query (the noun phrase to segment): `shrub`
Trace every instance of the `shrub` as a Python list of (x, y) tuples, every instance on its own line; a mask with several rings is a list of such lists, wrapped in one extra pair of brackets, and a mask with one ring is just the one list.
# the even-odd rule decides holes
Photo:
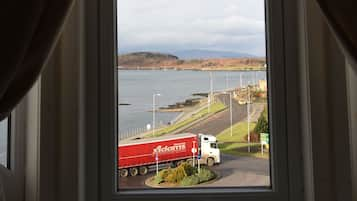
[(155, 176), (154, 179), (154, 183), (157, 184), (162, 184), (160, 183), (164, 182), (164, 178), (157, 176)]
[(181, 165), (171, 171), (167, 176), (165, 179), (166, 182), (175, 183), (176, 183), (180, 182), (183, 178), (187, 176), (187, 174), (186, 173), (183, 165)]
[(167, 180), (165, 179), (169, 176), (168, 175), (172, 174), (173, 170), (174, 169), (169, 168), (167, 169), (161, 170), (157, 176), (155, 176), (154, 181), (157, 184), (159, 184), (165, 181)]
[(197, 168), (193, 167), (192, 166), (191, 164), (184, 162), (186, 163), (183, 163), (179, 166), (173, 169), (169, 168), (161, 171), (159, 173), (154, 179), (154, 183), (159, 184), (163, 182), (174, 183), (179, 183), (184, 186), (189, 186), (194, 185), (211, 180), (215, 177), (215, 174), (210, 170), (206, 168), (202, 168), (199, 174), (197, 171)]
[(214, 178), (215, 178), (216, 175), (210, 170), (206, 168), (202, 168), (198, 174), (199, 179), (199, 183), (205, 182), (210, 180)]
[(196, 185), (200, 183), (200, 179), (199, 176), (195, 175), (190, 175), (192, 176), (188, 176), (183, 179), (180, 183), (182, 186), (189, 186)]
[(197, 168), (192, 166), (190, 163), (184, 162), (186, 163), (183, 163), (179, 166), (182, 166), (184, 169), (187, 176), (190, 176), (196, 173), (197, 173)]
[(254, 129), (254, 132), (258, 134), (263, 133), (269, 133), (269, 126), (268, 119), (267, 108), (264, 108), (264, 109), (259, 118), (258, 117), (258, 121)]

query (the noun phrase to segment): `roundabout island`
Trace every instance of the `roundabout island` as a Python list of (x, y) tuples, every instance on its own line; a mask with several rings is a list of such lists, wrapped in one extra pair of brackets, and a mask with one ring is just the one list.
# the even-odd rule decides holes
[(185, 162), (174, 168), (170, 168), (164, 169), (159, 172), (154, 176), (146, 179), (145, 184), (150, 187), (155, 188), (162, 188), (183, 187), (190, 187), (206, 183), (211, 182), (218, 178), (217, 174), (213, 171), (207, 167), (200, 167), (202, 168), (193, 167), (189, 162)]

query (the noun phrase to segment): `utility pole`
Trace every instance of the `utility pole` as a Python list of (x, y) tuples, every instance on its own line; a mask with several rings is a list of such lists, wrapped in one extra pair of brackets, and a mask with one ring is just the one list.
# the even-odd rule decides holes
[(224, 74), (226, 75), (226, 90), (228, 90), (228, 73)]
[(240, 88), (242, 88), (242, 73), (240, 71)]
[(212, 103), (214, 103), (213, 88), (213, 76), (211, 71), (210, 74), (210, 91), (212, 99), (211, 97), (212, 100)]
[(210, 80), (210, 91), (208, 95), (208, 113), (210, 113), (211, 102), (214, 102), (213, 91), (213, 85), (212, 72), (209, 72)]
[(232, 94), (233, 93), (229, 92), (230, 104), (230, 122), (231, 126), (230, 127), (230, 133), (232, 138), (233, 132), (233, 124), (232, 126), (233, 122), (233, 117), (232, 102)]
[(153, 117), (152, 120), (153, 118), (152, 126), (153, 124), (152, 130), (152, 134), (154, 138), (155, 135), (155, 112), (156, 108), (155, 103), (155, 97), (157, 96), (161, 96), (161, 94), (158, 94), (154, 93), (153, 96)]
[(257, 71), (255, 71), (255, 81), (254, 82), (256, 86), (258, 84), (257, 75)]
[(159, 160), (158, 155), (158, 151), (159, 150), (155, 149), (155, 154), (156, 168), (156, 175), (157, 177), (159, 173), (159, 169), (158, 162)]
[(248, 152), (250, 152), (250, 103), (251, 99), (250, 98), (250, 93), (249, 84), (248, 82), (247, 91), (248, 89), (247, 95), (248, 93), (247, 104), (247, 114), (248, 130)]

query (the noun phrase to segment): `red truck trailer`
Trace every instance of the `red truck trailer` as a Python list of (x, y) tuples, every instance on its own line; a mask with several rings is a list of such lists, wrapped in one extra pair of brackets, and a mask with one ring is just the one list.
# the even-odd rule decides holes
[[(154, 138), (150, 138), (128, 141), (129, 142), (120, 143), (118, 147), (118, 164), (119, 174), (121, 177), (125, 177), (129, 175), (134, 176), (138, 174), (145, 175), (148, 171), (148, 167), (151, 165), (165, 163), (173, 163), (175, 164), (180, 163), (186, 160), (192, 160), (202, 155), (202, 163), (220, 163), (219, 150), (216, 145), (216, 139), (214, 136), (202, 135), (203, 134), (198, 135), (187, 133), (184, 134), (170, 135)], [(214, 146), (210, 145), (214, 142)]]

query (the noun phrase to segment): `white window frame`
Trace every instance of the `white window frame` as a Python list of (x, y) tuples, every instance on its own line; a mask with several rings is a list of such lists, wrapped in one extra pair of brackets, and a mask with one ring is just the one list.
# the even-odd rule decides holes
[[(3, 180), (4, 196), (5, 200), (17, 201), (28, 200), (35, 200), (34, 197), (35, 191), (30, 191), (37, 188), (33, 186), (33, 181), (37, 179), (31, 174), (36, 171), (35, 164), (37, 163), (35, 155), (38, 143), (37, 142), (37, 138), (39, 131), (39, 127), (38, 123), (39, 117), (39, 99), (40, 95), (39, 90), (39, 85), (37, 82), (34, 86), (12, 112), (9, 118), (9, 132), (11, 132), (9, 142), (9, 149), (8, 159), (9, 163), (6, 169), (3, 165), (0, 169), (0, 175)], [(26, 176), (26, 182), (25, 179), (25, 174)], [(26, 186), (25, 181), (28, 185)], [(2, 198), (0, 194), (0, 199)]]
[(297, 57), (298, 37), (297, 24), (298, 1), (294, 0), (289, 1), (277, 0), (266, 0), (267, 20), (267, 55), (269, 66), (273, 66), (268, 74), (269, 86), (269, 107), (272, 138), (271, 147), (273, 151), (271, 155), (271, 173), (272, 189), (260, 188), (229, 188), (154, 190), (137, 190), (117, 193), (116, 170), (116, 152), (115, 145), (117, 141), (115, 133), (117, 129), (116, 99), (117, 95), (117, 73), (114, 67), (116, 62), (116, 4), (116, 0), (92, 0), (86, 2), (85, 9), (88, 13), (86, 27), (87, 36), (86, 41), (87, 81), (86, 96), (90, 102), (87, 106), (87, 131), (85, 141), (85, 161), (87, 179), (84, 188), (86, 200), (180, 200), (184, 197), (189, 197), (195, 200), (253, 200), (279, 201), (286, 200), (297, 201), (303, 200), (301, 152), (300, 147), (298, 104)]
[(11, 143), (10, 145), (11, 141), (11, 117), (6, 118), (8, 119), (1, 120), (3, 121), (7, 120), (6, 136), (6, 159), (5, 164), (0, 164), (0, 166), (2, 166), (8, 169), (10, 169), (10, 162), (11, 164), (10, 160), (11, 156), (10, 158)]

